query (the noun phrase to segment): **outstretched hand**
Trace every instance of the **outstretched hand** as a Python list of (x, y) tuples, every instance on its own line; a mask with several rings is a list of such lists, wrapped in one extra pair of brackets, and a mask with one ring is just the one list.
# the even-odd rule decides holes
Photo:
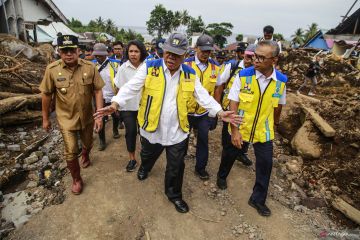
[(105, 116), (109, 115), (113, 113), (117, 110), (117, 105), (113, 103), (114, 104), (112, 104), (108, 106), (97, 110), (95, 114), (93, 115), (95, 120), (100, 119), (101, 119)]
[(237, 127), (243, 122), (243, 118), (240, 116), (235, 114), (234, 111), (224, 111), (220, 113), (220, 115), (221, 119), (225, 122), (231, 123), (233, 125)]

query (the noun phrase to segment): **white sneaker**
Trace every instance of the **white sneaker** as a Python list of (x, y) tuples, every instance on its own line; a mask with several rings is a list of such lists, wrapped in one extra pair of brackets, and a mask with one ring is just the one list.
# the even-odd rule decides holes
[(315, 94), (311, 92), (310, 93), (309, 91), (308, 96), (315, 96)]

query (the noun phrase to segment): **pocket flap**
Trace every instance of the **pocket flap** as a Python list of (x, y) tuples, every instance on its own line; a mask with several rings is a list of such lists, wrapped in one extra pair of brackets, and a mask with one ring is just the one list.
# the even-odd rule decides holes
[(242, 93), (239, 94), (239, 99), (243, 102), (252, 102), (254, 98), (254, 94)]
[(58, 77), (55, 81), (55, 86), (58, 88), (62, 88), (71, 86), (70, 85), (70, 84), (69, 80), (65, 77), (61, 76), (63, 77)]

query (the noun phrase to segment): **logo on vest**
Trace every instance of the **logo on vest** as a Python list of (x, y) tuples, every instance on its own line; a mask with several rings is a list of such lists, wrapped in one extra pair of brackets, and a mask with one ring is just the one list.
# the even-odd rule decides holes
[(151, 75), (157, 77), (158, 77), (160, 72), (159, 68), (155, 68), (155, 66), (152, 70)]

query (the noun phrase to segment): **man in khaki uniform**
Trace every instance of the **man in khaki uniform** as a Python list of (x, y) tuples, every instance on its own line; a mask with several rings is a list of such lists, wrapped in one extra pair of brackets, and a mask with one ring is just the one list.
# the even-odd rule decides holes
[(56, 95), (56, 111), (57, 119), (64, 142), (64, 155), (73, 180), (72, 191), (75, 194), (81, 194), (83, 183), (80, 174), (80, 166), (78, 160), (78, 155), (79, 151), (77, 143), (79, 134), (82, 144), (82, 155), (81, 164), (84, 168), (90, 165), (89, 153), (92, 147), (93, 137), (92, 139), (93, 130), (93, 126), (97, 132), (102, 128), (102, 120), (96, 120), (94, 126), (92, 100), (95, 95), (96, 106), (97, 110), (103, 107), (102, 87), (104, 83), (93, 63), (78, 58), (78, 40), (75, 36), (69, 35), (64, 35), (58, 38), (58, 45), (61, 59), (48, 65), (40, 87), (42, 94), (42, 104), (43, 128), (48, 131), (52, 128), (49, 119), (49, 111), (52, 93)]

